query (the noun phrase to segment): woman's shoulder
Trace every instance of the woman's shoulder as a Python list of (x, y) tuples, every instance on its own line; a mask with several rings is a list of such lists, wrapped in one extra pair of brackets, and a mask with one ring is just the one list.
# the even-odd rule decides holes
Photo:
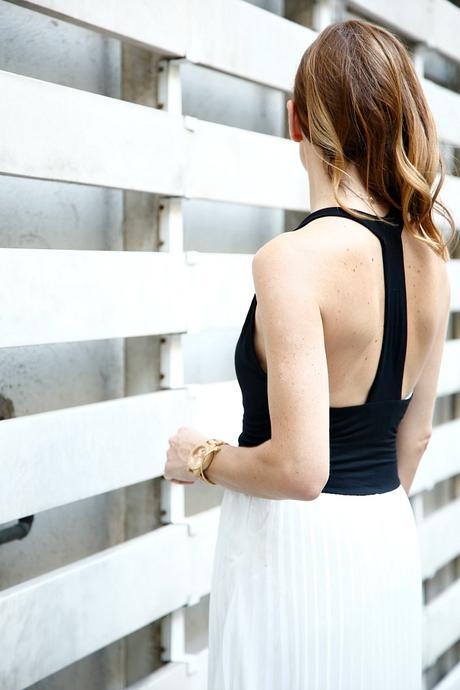
[(254, 281), (260, 283), (271, 282), (275, 279), (278, 283), (282, 283), (286, 286), (290, 284), (299, 287), (304, 284), (308, 283), (308, 289), (312, 289), (316, 281), (324, 270), (327, 257), (327, 251), (325, 246), (312, 238), (301, 237), (297, 231), (293, 232), (288, 231), (277, 235), (261, 246), (253, 256), (252, 265), (252, 270)]
[(265, 243), (256, 251), (254, 258), (259, 263), (274, 261), (278, 258), (283, 259), (294, 256), (298, 256), (298, 252), (304, 249), (310, 253), (314, 252), (320, 255), (321, 252), (338, 253), (348, 244), (359, 239), (359, 235), (354, 239), (344, 233), (344, 223), (348, 219), (330, 216), (315, 219), (302, 228), (290, 229), (276, 235)]

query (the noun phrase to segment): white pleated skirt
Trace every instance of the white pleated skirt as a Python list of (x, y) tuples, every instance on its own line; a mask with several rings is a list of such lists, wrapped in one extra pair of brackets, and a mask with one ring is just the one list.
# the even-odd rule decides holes
[(212, 573), (209, 616), (208, 690), (420, 690), (422, 686), (422, 585), (418, 534), (412, 507), (403, 486), (394, 490), (364, 496), (324, 493), (312, 501), (266, 499), (224, 489)]

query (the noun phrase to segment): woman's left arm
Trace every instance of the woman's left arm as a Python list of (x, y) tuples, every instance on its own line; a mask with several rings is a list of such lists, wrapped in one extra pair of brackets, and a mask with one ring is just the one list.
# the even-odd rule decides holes
[[(277, 236), (261, 247), (253, 257), (252, 269), (257, 301), (257, 308), (263, 328), (263, 335), (267, 364), (267, 379), (269, 410), (271, 425), (271, 438), (258, 446), (248, 447), (224, 445), (215, 456), (205, 474), (212, 482), (249, 495), (278, 499), (312, 500), (318, 496), (327, 481), (329, 473), (329, 387), (322, 318), (318, 299), (320, 259), (312, 244), (311, 251), (299, 251), (298, 238), (289, 232)], [(181, 427), (176, 435), (170, 439), (171, 446), (165, 472), (165, 477), (187, 481), (186, 462), (192, 447), (206, 439), (187, 427)], [(301, 241), (309, 243), (305, 237)]]

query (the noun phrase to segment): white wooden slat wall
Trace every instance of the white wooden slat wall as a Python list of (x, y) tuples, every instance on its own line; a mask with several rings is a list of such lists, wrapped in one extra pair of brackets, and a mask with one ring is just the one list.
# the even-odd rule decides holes
[[(308, 208), (304, 174), (299, 165), (296, 146), (288, 140), (184, 116), (171, 103), (159, 110), (0, 70), (0, 121), (7, 134), (0, 153), (0, 173), (153, 193), (168, 196), (232, 202), (302, 211)], [(164, 253), (0, 249), (0, 266), (4, 279), (0, 284), (0, 347), (6, 347), (144, 335), (188, 333), (239, 326), (252, 289), (250, 256), (174, 251), (173, 242)], [(157, 530), (0, 592), (0, 689), (17, 690), (37, 681), (154, 620), (197, 602), (209, 592), (211, 561), (219, 513), (217, 507)], [(235, 441), (242, 413), (236, 381), (223, 381), (212, 385), (176, 386), (168, 390), (2, 421), (0, 455), (9, 483), (0, 482), (0, 523), (162, 475), (167, 422), (189, 423)], [(17, 4), (151, 50), (288, 92), (299, 57), (317, 34), (306, 28), (240, 0), (135, 0), (128, 2), (85, 3), (80, 0), (39, 0)], [(350, 7), (459, 62), (460, 10), (445, 0), (424, 0), (415, 14), (411, 3), (352, 0)], [(419, 526), (424, 580), (460, 556), (459, 499), (421, 519)], [(414, 499), (460, 473), (460, 419), (438, 424), (411, 489)], [(424, 608), (424, 668), (428, 668), (460, 638), (460, 583), (456, 580)], [(137, 689), (205, 688), (206, 652), (173, 661), (133, 687)], [(460, 95), (424, 79), (423, 84), (443, 142), (460, 147)], [(460, 393), (460, 339), (446, 342), (438, 393), (440, 397)], [(460, 218), (460, 178), (449, 175), (442, 197), (456, 218)], [(453, 260), (449, 266), (452, 288), (452, 313), (460, 311), (460, 260)], [(459, 687), (457, 668), (437, 686), (437, 690)], [(183, 575), (171, 588), (170, 569)], [(127, 602), (114, 616), (114, 601)], [(243, 277), (236, 285), (229, 277), (236, 274)], [(191, 583), (186, 574), (197, 573)]]
[[(168, 252), (123, 251), (52, 250), (0, 249), (0, 271), (4, 280), (0, 284), (0, 299), (3, 305), (0, 314), (0, 346), (4, 347), (169, 333), (196, 332), (210, 328), (237, 328), (252, 288), (251, 256), (242, 254), (226, 255), (187, 251), (176, 255)], [(230, 283), (235, 274), (242, 276), (235, 286)], [(159, 303), (155, 295), (164, 292), (164, 300)], [(106, 277), (101, 285), (100, 275)]]

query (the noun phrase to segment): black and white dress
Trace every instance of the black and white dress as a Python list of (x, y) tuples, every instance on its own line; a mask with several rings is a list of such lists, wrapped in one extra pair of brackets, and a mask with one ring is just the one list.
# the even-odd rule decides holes
[[(394, 211), (385, 217), (395, 222), (391, 227), (369, 213), (365, 219), (356, 219), (339, 207), (327, 207), (308, 214), (296, 229), (321, 216), (346, 216), (360, 222), (378, 237), (381, 243), (385, 284), (385, 315), (383, 341), (376, 375), (364, 405), (330, 408), (330, 477), (322, 492), (314, 501), (273, 500), (224, 489), (212, 575), (209, 620), (208, 690), (420, 690), (422, 686), (422, 584), (418, 533), (410, 501), (399, 480), (396, 463), (396, 430), (413, 396), (401, 397), (407, 338), (407, 308), (400, 214)], [(235, 349), (235, 367), (243, 398), (243, 429), (238, 439), (239, 446), (256, 446), (271, 437), (267, 393), (267, 377), (256, 356), (253, 339), (256, 298), (254, 294)]]

